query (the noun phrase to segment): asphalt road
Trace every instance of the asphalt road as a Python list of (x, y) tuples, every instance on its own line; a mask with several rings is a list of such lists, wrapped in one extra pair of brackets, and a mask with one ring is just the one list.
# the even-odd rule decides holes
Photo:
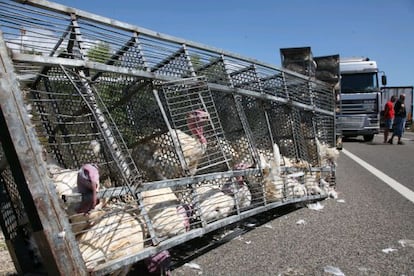
[[(390, 275), (414, 275), (414, 203), (400, 194), (378, 177), (357, 163), (342, 151), (339, 157), (337, 171), (337, 183), (338, 199), (328, 199), (320, 202), (324, 209), (316, 210), (305, 207), (292, 210), (278, 210), (251, 220), (251, 227), (240, 227), (240, 231), (233, 230), (234, 237), (225, 242), (207, 245), (203, 239), (197, 240), (199, 252), (175, 264), (172, 275)], [(379, 135), (370, 143), (364, 143), (361, 139), (345, 140), (344, 148), (414, 192), (413, 171), (414, 133), (406, 133), (405, 145), (391, 145), (382, 143), (383, 136)]]

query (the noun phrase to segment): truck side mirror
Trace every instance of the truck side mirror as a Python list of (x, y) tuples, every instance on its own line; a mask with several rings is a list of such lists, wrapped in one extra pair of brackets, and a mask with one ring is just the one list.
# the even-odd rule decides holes
[(381, 78), (382, 85), (385, 86), (387, 85), (387, 79), (386, 75), (382, 75)]

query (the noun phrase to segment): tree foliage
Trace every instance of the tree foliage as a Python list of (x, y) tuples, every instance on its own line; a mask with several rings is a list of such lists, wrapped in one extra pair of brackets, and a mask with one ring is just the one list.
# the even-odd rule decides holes
[(89, 60), (99, 62), (104, 63), (108, 61), (110, 57), (110, 45), (106, 43), (102, 42), (100, 42), (97, 44), (87, 52), (87, 57), (88, 55)]

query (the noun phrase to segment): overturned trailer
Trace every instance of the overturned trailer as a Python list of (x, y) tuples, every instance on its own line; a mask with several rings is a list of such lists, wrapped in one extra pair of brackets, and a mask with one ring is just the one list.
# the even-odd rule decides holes
[[(283, 68), (285, 68), (294, 71), (312, 78), (315, 78), (324, 82), (331, 86), (334, 92), (336, 101), (336, 106), (335, 110), (337, 114), (340, 109), (341, 111), (340, 89), (339, 55), (320, 56), (314, 57), (310, 47), (296, 47), (294, 48), (284, 48), (280, 49), (281, 60)], [(336, 127), (336, 145), (337, 149), (342, 149), (342, 132), (340, 128)]]
[[(335, 159), (329, 151), (335, 144), (335, 97), (331, 86), (312, 78), (245, 57), (42, 0), (22, 1), (0, 0), (0, 55), (1, 59), (0, 118), (1, 150), (0, 161), (1, 227), (17, 271), (22, 274), (44, 272), (54, 275), (125, 274), (130, 266), (157, 253), (246, 218), (284, 205), (326, 198), (335, 185)], [(99, 170), (100, 189), (93, 189), (99, 199), (85, 212), (79, 212), (74, 206), (87, 199), (88, 195), (77, 186), (80, 168), (89, 163)]]

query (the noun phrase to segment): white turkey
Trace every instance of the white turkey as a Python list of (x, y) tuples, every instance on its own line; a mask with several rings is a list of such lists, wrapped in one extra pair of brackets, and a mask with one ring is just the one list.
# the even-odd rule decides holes
[[(97, 196), (100, 186), (100, 174), (97, 165), (90, 163), (83, 164), (80, 169), (66, 169), (60, 166), (56, 160), (44, 149), (42, 153), (44, 161), (46, 162), (46, 167), (56, 189), (58, 196), (66, 203), (65, 208), (69, 213), (77, 212), (80, 213), (86, 213), (95, 207), (98, 202)], [(89, 149), (86, 149), (86, 154), (90, 154), (92, 158), (98, 156), (101, 149), (98, 141), (92, 140), (89, 145)], [(82, 197), (81, 203), (71, 201), (70, 197), (77, 193), (81, 193)]]
[[(226, 194), (236, 197), (240, 208), (245, 208), (250, 206), (251, 205), (252, 195), (250, 191), (247, 183), (243, 176), (237, 176), (236, 179), (236, 183), (230, 182), (225, 183), (222, 188), (222, 191)], [(239, 163), (234, 166), (234, 170), (243, 170), (252, 167), (252, 165), (251, 164), (243, 163)]]
[[(97, 195), (100, 188), (100, 172), (95, 164), (89, 163), (82, 165), (80, 169), (66, 169), (61, 167), (55, 159), (48, 154), (46, 150), (42, 150), (43, 158), (46, 162), (46, 166), (48, 173), (52, 180), (61, 205), (67, 214), (72, 226), (72, 230), (75, 235), (84, 229), (88, 227), (105, 214), (102, 208), (106, 205), (106, 199), (98, 200)], [(90, 155), (92, 159), (98, 156), (101, 149), (100, 144), (97, 140), (92, 140), (89, 146), (86, 150), (86, 154)]]
[[(72, 231), (76, 238), (79, 248), (88, 270), (91, 270), (98, 265), (113, 260), (141, 251), (144, 247), (144, 241), (146, 234), (146, 226), (138, 216), (133, 212), (139, 208), (136, 203), (126, 205), (116, 200), (111, 202), (105, 199), (98, 199), (98, 194), (100, 187), (100, 172), (97, 165), (89, 163), (82, 165), (79, 170), (73, 169), (65, 169), (58, 165), (57, 161), (55, 160), (45, 152), (43, 152), (49, 174), (55, 187), (61, 204), (65, 210), (71, 223)], [(91, 154), (92, 159), (100, 153), (100, 145), (96, 140), (90, 142), (90, 148), (86, 150)], [(117, 270), (110, 275), (124, 274), (129, 270), (128, 266)], [(82, 198), (79, 200), (79, 193)]]
[(312, 172), (314, 173), (307, 172), (304, 177), (304, 183), (306, 188), (309, 195), (321, 195), (325, 193), (324, 189), (322, 189), (320, 181), (320, 172)]
[(178, 199), (174, 193), (169, 187), (158, 189), (143, 191), (141, 193), (145, 209), (151, 221), (152, 226), (158, 238), (162, 238), (171, 237), (188, 231), (190, 227), (189, 217), (187, 213), (188, 208), (185, 207), (185, 205), (181, 205)]
[(321, 142), (316, 137), (316, 144), (322, 167), (327, 167), (336, 166), (337, 164), (336, 162), (339, 156), (339, 151), (335, 148), (337, 147), (332, 147), (325, 143)]
[(335, 187), (331, 185), (328, 181), (321, 177), (322, 174), (328, 174), (325, 178), (329, 178), (330, 173), (329, 171), (327, 172), (315, 172), (311, 174), (306, 172), (305, 177), (305, 185), (307, 189), (309, 195), (327, 195), (332, 198), (336, 198), (338, 197), (338, 193), (336, 192)]
[(332, 171), (336, 166), (336, 162), (339, 155), (339, 151), (334, 147), (332, 147), (325, 143), (321, 142), (317, 138), (315, 139), (317, 151), (319, 157), (321, 170), (320, 172), (306, 173), (305, 178), (305, 185), (310, 195), (318, 195), (327, 194), (332, 197), (336, 197), (336, 192), (333, 187), (330, 187), (329, 183), (329, 179), (332, 175)]
[(193, 205), (194, 211), (199, 212), (201, 216), (204, 221), (208, 222), (224, 218), (230, 215), (234, 208), (235, 204), (233, 197), (224, 193), (220, 188), (209, 185), (204, 185), (194, 188), (198, 196), (198, 210), (197, 205)]
[(280, 176), (281, 172), (281, 160), (282, 156), (280, 154), (279, 148), (276, 142), (273, 146), (273, 158), (269, 158), (269, 163), (263, 153), (259, 153), (260, 161), (260, 167), (263, 173), (263, 180), (265, 195), (266, 200), (270, 202), (274, 201), (278, 201), (284, 198), (284, 183), (282, 177)]
[[(200, 160), (206, 152), (207, 146), (207, 141), (204, 135), (204, 123), (209, 120), (209, 113), (199, 109), (190, 112), (186, 115), (187, 125), (190, 135), (179, 129), (174, 129), (170, 132), (159, 135), (148, 140), (142, 141), (133, 147), (131, 154), (138, 167), (144, 171), (149, 181), (176, 178), (186, 176), (191, 176), (195, 174)], [(177, 159), (170, 152), (176, 152), (172, 142), (173, 138), (177, 140), (181, 148), (184, 158), (185, 163), (187, 168), (183, 169)]]
[(56, 189), (60, 204), (66, 212), (72, 227), (72, 231), (76, 235), (85, 229), (91, 226), (105, 214), (104, 208), (107, 203), (106, 199), (98, 199), (97, 194), (100, 188), (100, 174), (96, 165), (92, 164), (83, 164), (79, 170), (69, 169), (64, 169), (54, 163), (58, 162), (49, 162), (47, 165), (48, 172)]
[[(48, 171), (50, 174), (58, 195), (60, 199), (62, 199), (65, 208), (69, 215), (76, 213), (86, 213), (93, 209), (98, 204), (97, 193), (100, 187), (99, 172), (95, 164), (83, 164), (79, 170), (64, 169), (56, 165), (48, 165)], [(80, 202), (71, 198), (80, 193), (83, 198)]]
[(305, 186), (300, 181), (301, 177), (303, 177), (304, 173), (302, 172), (297, 172), (299, 173), (295, 173), (287, 175), (285, 179), (285, 193), (286, 197), (291, 198), (298, 198), (303, 197), (307, 195), (307, 190)]
[[(108, 202), (101, 200), (98, 204), (97, 194), (99, 187), (99, 170), (95, 165), (89, 164), (85, 164), (78, 170), (69, 170), (63, 169), (59, 171), (56, 166), (53, 167), (54, 171), (53, 178), (59, 196), (66, 200), (64, 204), (67, 208), (67, 212), (72, 225), (72, 230), (76, 236), (82, 256), (88, 269), (92, 269), (99, 264), (138, 252), (144, 248), (145, 226), (134, 215), (114, 204), (105, 204)], [(81, 193), (82, 197), (81, 201), (71, 201), (70, 197), (77, 193)]]
[[(85, 231), (76, 237), (83, 258), (88, 269), (90, 270), (100, 264), (108, 262), (119, 258), (123, 258), (139, 252), (144, 248), (145, 226), (132, 214), (123, 209), (117, 209), (113, 206), (112, 210), (107, 212), (107, 214), (97, 221)], [(126, 266), (126, 271), (130, 268)]]

